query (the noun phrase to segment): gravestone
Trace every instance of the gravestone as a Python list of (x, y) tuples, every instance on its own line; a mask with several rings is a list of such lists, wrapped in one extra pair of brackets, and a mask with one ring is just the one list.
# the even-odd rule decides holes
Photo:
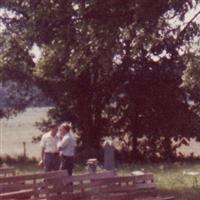
[(98, 162), (96, 158), (90, 158), (92, 159), (88, 159), (86, 165), (87, 163), (87, 168), (89, 173), (96, 173), (96, 169), (98, 164)]
[(104, 143), (104, 168), (108, 170), (114, 170), (115, 166), (114, 152), (114, 148), (113, 143), (111, 139), (107, 139)]

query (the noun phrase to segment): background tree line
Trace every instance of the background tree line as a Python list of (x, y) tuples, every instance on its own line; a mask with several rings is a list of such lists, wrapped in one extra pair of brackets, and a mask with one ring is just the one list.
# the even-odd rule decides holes
[[(35, 95), (33, 91), (35, 87), (39, 88), (47, 98), (53, 102), (53, 107), (48, 114), (49, 119), (40, 123), (42, 129), (52, 121), (60, 122), (66, 120), (71, 120), (80, 135), (79, 148), (91, 155), (99, 151), (102, 139), (106, 136), (118, 137), (122, 142), (122, 150), (129, 160), (159, 159), (170, 160), (176, 156), (176, 149), (182, 144), (187, 144), (190, 138), (195, 137), (199, 140), (199, 90), (200, 86), (198, 77), (199, 71), (199, 35), (198, 16), (199, 0), (110, 0), (104, 1), (97, 0), (0, 0), (1, 14), (0, 18), (2, 28), (0, 36), (0, 75), (3, 84), (13, 83), (13, 89), (9, 91), (8, 106), (1, 109), (1, 117), (8, 116), (23, 109), (34, 99), (40, 95)], [(30, 52), (34, 44), (40, 48), (42, 55), (38, 62), (34, 62), (33, 57)], [(192, 10), (193, 15), (190, 19), (185, 16)], [(124, 140), (125, 135), (128, 140)]]

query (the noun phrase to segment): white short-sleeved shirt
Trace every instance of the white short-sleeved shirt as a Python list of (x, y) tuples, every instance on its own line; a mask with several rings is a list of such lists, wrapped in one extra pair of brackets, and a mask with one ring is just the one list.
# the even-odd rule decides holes
[(51, 132), (47, 132), (49, 133), (45, 133), (42, 137), (40, 145), (44, 148), (44, 152), (47, 153), (57, 153), (58, 151), (57, 145), (58, 141), (58, 137), (56, 136), (53, 137), (51, 134)]
[(70, 130), (70, 133), (66, 134), (58, 144), (58, 148), (62, 149), (61, 150), (61, 154), (65, 156), (69, 156), (71, 157), (75, 155), (76, 139), (73, 133)]

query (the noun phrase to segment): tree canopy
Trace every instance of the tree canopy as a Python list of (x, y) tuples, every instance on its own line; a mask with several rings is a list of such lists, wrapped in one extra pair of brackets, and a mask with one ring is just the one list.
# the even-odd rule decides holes
[[(145, 156), (154, 158), (157, 154), (160, 158), (171, 158), (179, 145), (186, 142), (185, 138), (199, 137), (198, 132), (199, 119), (197, 113), (190, 102), (192, 92), (185, 88), (189, 87), (190, 73), (190, 66), (194, 71), (198, 65), (198, 48), (194, 48), (193, 42), (199, 37), (199, 29), (197, 19), (199, 14), (198, 10), (199, 0), (193, 0), (109, 0), (105, 1), (99, 0), (25, 0), (1, 0), (0, 5), (2, 13), (0, 19), (3, 26), (1, 33), (0, 62), (0, 72), (2, 81), (9, 81), (16, 82), (16, 88), (22, 87), (23, 94), (20, 99), (30, 99), (32, 85), (36, 86), (42, 90), (45, 95), (53, 101), (54, 106), (49, 112), (49, 120), (61, 121), (70, 120), (79, 131), (81, 148), (100, 149), (101, 139), (105, 136), (117, 136), (123, 140), (125, 135), (129, 138), (128, 142), (123, 146), (131, 152), (131, 158), (140, 159)], [(34, 62), (30, 52), (34, 44), (41, 48), (41, 57), (38, 62)], [(193, 10), (194, 15), (188, 20), (188, 13)], [(15, 94), (20, 90), (10, 91)], [(178, 143), (172, 143), (172, 138)], [(193, 75), (198, 77), (195, 70)], [(140, 138), (145, 138), (141, 143)]]

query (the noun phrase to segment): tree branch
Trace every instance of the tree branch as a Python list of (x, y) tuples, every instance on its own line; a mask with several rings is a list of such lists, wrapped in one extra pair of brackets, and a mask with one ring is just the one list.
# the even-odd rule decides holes
[(198, 11), (193, 17), (186, 25), (183, 29), (179, 34), (177, 38), (177, 42), (180, 38), (181, 40), (181, 36), (182, 38), (184, 34), (191, 23), (197, 18), (200, 13), (200, 11)]

